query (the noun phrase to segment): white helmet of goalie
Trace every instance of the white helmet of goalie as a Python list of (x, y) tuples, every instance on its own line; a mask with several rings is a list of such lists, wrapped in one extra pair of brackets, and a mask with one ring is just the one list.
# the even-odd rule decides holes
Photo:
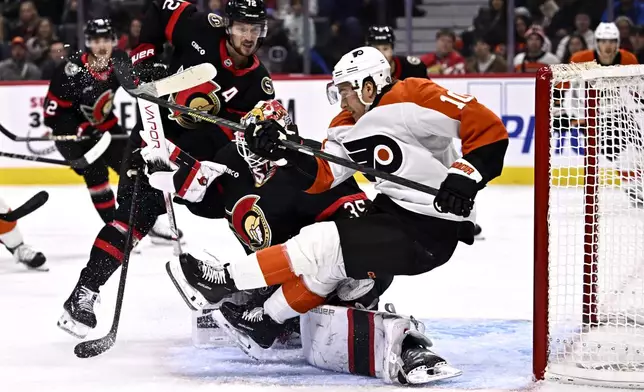
[(595, 40), (617, 40), (619, 45), (620, 35), (619, 31), (615, 23), (609, 23), (602, 22), (598, 26), (595, 32)]
[(353, 88), (356, 92), (361, 102), (365, 105), (370, 105), (362, 100), (362, 89), (365, 79), (372, 78), (376, 88), (376, 93), (380, 93), (383, 87), (391, 83), (391, 68), (389, 63), (381, 52), (373, 47), (365, 46), (353, 50), (343, 56), (334, 67), (333, 72), (333, 82), (327, 86), (327, 96), (332, 105), (340, 100), (337, 91), (337, 86), (343, 83), (350, 83)]

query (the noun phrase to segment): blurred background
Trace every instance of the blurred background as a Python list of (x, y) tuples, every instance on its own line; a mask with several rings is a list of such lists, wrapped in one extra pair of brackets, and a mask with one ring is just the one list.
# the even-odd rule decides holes
[[(429, 75), (484, 73), (532, 73), (542, 64), (566, 63), (576, 51), (595, 48), (594, 29), (600, 21), (615, 21), (621, 34), (620, 47), (634, 53), (640, 62), (644, 61), (644, 0), (265, 0), (269, 15), (268, 36), (258, 54), (272, 74), (329, 74), (337, 60), (346, 52), (365, 43), (365, 33), (371, 25), (389, 25), (395, 29), (395, 54), (418, 57), (426, 66)], [(11, 80), (49, 80), (56, 64), (83, 45), (82, 27), (89, 18), (110, 17), (119, 35), (118, 47), (126, 51), (137, 46), (141, 25), (141, 14), (150, 0), (3, 0), (0, 4), (0, 66), (12, 61), (12, 46), (20, 46), (26, 49), (28, 62), (38, 67), (24, 67), (27, 72), (11, 76)], [(223, 12), (226, 0), (191, 0), (202, 9), (219, 14)], [(7, 80), (1, 73), (0, 80)]]

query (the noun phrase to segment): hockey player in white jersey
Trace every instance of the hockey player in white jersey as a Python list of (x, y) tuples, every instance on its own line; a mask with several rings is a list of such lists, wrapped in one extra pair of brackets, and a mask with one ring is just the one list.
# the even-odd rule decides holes
[[(25, 244), (21, 233), (15, 221), (8, 221), (0, 220), (0, 242), (4, 244), (5, 248), (12, 254), (16, 262), (24, 265), (29, 269), (45, 271), (49, 269), (45, 266), (46, 258), (42, 252), (36, 251), (29, 246)], [(6, 213), (10, 211), (10, 208), (2, 198), (0, 198), (0, 213)]]
[[(282, 245), (272, 246), (238, 260), (227, 260), (222, 267), (208, 260), (184, 260), (169, 263), (168, 269), (185, 299), (194, 303), (217, 303), (230, 293), (267, 286), (267, 280), (282, 285), (261, 308), (252, 309), (224, 302), (214, 314), (239, 336), (245, 335), (248, 344), (266, 347), (272, 343), (277, 325), (314, 307), (348, 277), (359, 280), (385, 275), (417, 275), (431, 270), (449, 261), (459, 241), (473, 244), (475, 208), (474, 199), (478, 191), (501, 173), (509, 136), (500, 119), (473, 97), (456, 94), (426, 79), (411, 78), (392, 83), (389, 64), (376, 48), (362, 47), (345, 55), (334, 68), (333, 82), (343, 110), (329, 131), (324, 150), (331, 154), (439, 189), (436, 197), (381, 179), (369, 178), (380, 193), (366, 216), (350, 220), (317, 223), (302, 229), (300, 233)], [(274, 122), (260, 122), (246, 130), (245, 139), (254, 153), (274, 161), (287, 159), (293, 178), (304, 191), (315, 193), (324, 191), (353, 176), (354, 170), (282, 148), (280, 140), (297, 138)], [(451, 141), (455, 138), (461, 138), (463, 156), (459, 157)], [(349, 116), (356, 122), (349, 125)]]

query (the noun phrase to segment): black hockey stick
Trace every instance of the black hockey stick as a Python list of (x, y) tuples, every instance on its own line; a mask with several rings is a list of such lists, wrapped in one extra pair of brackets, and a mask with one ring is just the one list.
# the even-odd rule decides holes
[(91, 358), (99, 355), (110, 349), (114, 345), (118, 329), (121, 313), (130, 255), (133, 247), (133, 241), (134, 227), (137, 210), (137, 197), (140, 189), (141, 179), (140, 169), (138, 169), (136, 175), (133, 193), (126, 240), (123, 260), (116, 300), (115, 311), (112, 325), (107, 335), (101, 338), (87, 341), (77, 344), (74, 349), (75, 355), (79, 358)]
[[(57, 142), (55, 141), (70, 142), (77, 142), (91, 140), (97, 140), (96, 138), (89, 136), (65, 135), (54, 135), (39, 137), (25, 137), (19, 136), (11, 132), (0, 123), (0, 132), (6, 136), (10, 139), (15, 142), (23, 142), (46, 141)], [(114, 140), (125, 139), (129, 138), (129, 135), (125, 134), (112, 134), (111, 137)]]
[(0, 213), (0, 220), (12, 222), (17, 220), (31, 213), (46, 203), (49, 197), (48, 193), (45, 191), (40, 191), (26, 202), (19, 207), (14, 210), (10, 211), (6, 213)]

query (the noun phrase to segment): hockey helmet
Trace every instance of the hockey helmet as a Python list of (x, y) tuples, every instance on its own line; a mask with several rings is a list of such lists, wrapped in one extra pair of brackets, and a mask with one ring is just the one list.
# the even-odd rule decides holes
[(367, 33), (366, 45), (371, 46), (389, 44), (393, 47), (395, 43), (395, 37), (394, 32), (392, 27), (388, 26), (370, 26)]
[(365, 46), (353, 50), (343, 56), (334, 67), (333, 72), (333, 81), (327, 85), (327, 96), (331, 104), (337, 103), (340, 99), (337, 86), (343, 83), (350, 83), (353, 88), (356, 92), (361, 102), (365, 105), (370, 105), (362, 100), (362, 88), (366, 79), (370, 79), (374, 82), (377, 94), (381, 92), (381, 89), (392, 82), (391, 73), (391, 66), (383, 54), (376, 48)]
[(609, 23), (602, 22), (598, 26), (595, 32), (595, 40), (616, 40), (619, 46), (620, 35), (619, 30), (616, 25), (616, 24), (611, 22)]
[(228, 33), (231, 33), (230, 29), (233, 27), (234, 22), (237, 22), (249, 24), (257, 26), (260, 39), (266, 37), (267, 27), (267, 15), (264, 0), (229, 0), (225, 7), (225, 14), (227, 19)]
[(90, 40), (102, 37), (110, 39), (116, 44), (117, 40), (116, 34), (113, 27), (110, 19), (100, 19), (93, 19), (88, 21), (84, 29), (84, 32), (86, 40), (86, 46), (89, 47)]

